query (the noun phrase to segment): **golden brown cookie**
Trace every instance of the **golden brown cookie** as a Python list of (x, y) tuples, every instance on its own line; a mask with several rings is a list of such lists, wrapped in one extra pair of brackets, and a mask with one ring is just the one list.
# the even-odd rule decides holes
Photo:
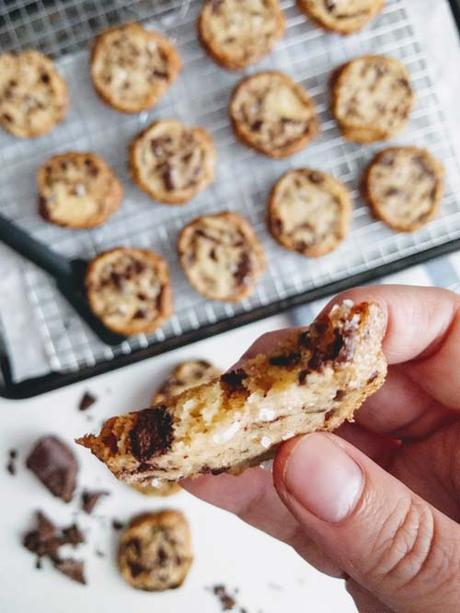
[(356, 143), (368, 143), (389, 139), (406, 127), (415, 101), (415, 96), (410, 83), (410, 76), (406, 68), (398, 60), (382, 56), (369, 55), (358, 58), (346, 64), (335, 73), (332, 83), (332, 111), (345, 138)]
[(140, 188), (155, 200), (168, 204), (182, 204), (190, 200), (209, 185), (214, 179), (216, 153), (213, 141), (210, 136), (204, 129), (197, 127), (190, 127), (176, 120), (162, 120), (152, 124), (131, 143), (129, 163), (133, 179)]
[(145, 496), (149, 496), (166, 497), (173, 495), (181, 491), (182, 488), (176, 483), (162, 482), (162, 483), (151, 485), (144, 485), (140, 484), (136, 485), (131, 485), (131, 487), (137, 491)]
[(38, 170), (37, 177), (40, 213), (47, 220), (58, 225), (75, 228), (88, 228), (97, 226), (103, 223), (119, 208), (123, 194), (122, 185), (110, 167), (96, 154), (88, 152), (69, 152), (56, 155), (47, 160)]
[(241, 141), (260, 152), (272, 158), (283, 158), (301, 150), (316, 136), (319, 130), (319, 125), (314, 104), (307, 92), (284, 73), (273, 71), (267, 71), (250, 76), (242, 80), (235, 89), (231, 98), (229, 111), (234, 131)]
[(400, 232), (411, 232), (421, 227), (429, 221), (437, 214), (444, 191), (444, 167), (427, 150), (414, 147), (394, 147), (381, 151), (373, 160), (364, 176), (363, 185), (363, 192), (375, 215), (390, 227)]
[(253, 292), (256, 282), (266, 268), (266, 260), (261, 244), (249, 223), (237, 213), (224, 212), (218, 214), (202, 216), (195, 219), (184, 227), (178, 238), (178, 252), (181, 265), (191, 285), (200, 293), (209, 299), (233, 302), (239, 301)]
[(330, 175), (316, 170), (304, 168), (287, 171), (275, 185), (271, 193), (268, 210), (268, 227), (274, 238), (283, 246), (288, 249), (309, 257), (319, 257), (333, 251), (344, 239), (348, 233), (352, 209), (351, 198), (347, 188), (339, 181)]
[(309, 18), (325, 29), (334, 32), (345, 35), (351, 34), (360, 30), (383, 9), (385, 0), (298, 0), (298, 6)]
[(269, 53), (278, 40), (282, 37), (285, 29), (284, 15), (279, 6), (278, 0), (222, 0), (205, 0), (198, 22), (199, 36), (209, 54), (223, 67), (232, 70), (238, 70), (256, 62)]
[(190, 569), (193, 559), (190, 529), (187, 521), (184, 515), (178, 511), (170, 510), (165, 510), (160, 512), (143, 514), (135, 517), (121, 535), (118, 552), (118, 564), (121, 575), (129, 585), (136, 589), (148, 591), (163, 591), (180, 587), (184, 581)]
[(187, 360), (177, 365), (168, 376), (166, 380), (163, 384), (152, 397), (152, 405), (160, 404), (173, 395), (177, 395), (183, 391), (209, 381), (220, 376), (221, 371), (206, 360)]
[(166, 38), (158, 33), (147, 30), (137, 23), (129, 23), (106, 30), (98, 35), (93, 45), (91, 61), (91, 75), (96, 91), (105, 102), (117, 110), (127, 113), (136, 113), (149, 109), (155, 105), (177, 77), (181, 67), (180, 57), (173, 44)]
[(86, 287), (88, 299), (91, 309), (107, 328), (122, 335), (129, 335), (152, 332), (161, 326), (171, 314), (173, 309), (168, 267), (164, 259), (152, 251), (142, 249), (124, 248), (120, 247), (101, 254), (89, 262), (86, 277)]
[(0, 54), (0, 125), (6, 130), (17, 137), (28, 138), (37, 137), (47, 134), (59, 123), (63, 120), (68, 110), (69, 100), (67, 84), (57, 71), (52, 61), (40, 52), (33, 50), (28, 50), (18, 53), (6, 53)]

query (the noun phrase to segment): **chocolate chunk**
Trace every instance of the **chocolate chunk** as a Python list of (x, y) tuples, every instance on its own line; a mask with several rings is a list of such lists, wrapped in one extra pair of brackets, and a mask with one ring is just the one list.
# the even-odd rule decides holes
[(298, 381), (300, 385), (304, 385), (306, 381), (308, 375), (311, 371), (307, 369), (300, 371), (298, 377)]
[(316, 347), (309, 361), (308, 365), (311, 370), (320, 370), (325, 363), (337, 359), (341, 350), (344, 346), (344, 339), (336, 330), (334, 333), (334, 339), (328, 344), (324, 348), (320, 346)]
[(223, 611), (228, 611), (233, 610), (236, 604), (235, 598), (229, 594), (226, 588), (222, 583), (217, 585), (213, 586), (212, 591), (214, 595), (216, 595), (220, 602)]
[(96, 491), (92, 491), (84, 490), (81, 496), (81, 506), (82, 510), (86, 512), (87, 514), (91, 514), (94, 509), (98, 503), (101, 497), (108, 496), (109, 492), (101, 490)]
[(9, 474), (13, 476), (16, 474), (16, 466), (17, 452), (15, 449), (11, 449), (8, 453), (8, 462), (6, 466), (6, 468)]
[(165, 452), (169, 449), (171, 444), (173, 431), (172, 424), (172, 417), (165, 406), (162, 406), (140, 411), (137, 415), (136, 423), (129, 434), (132, 452), (135, 458), (141, 462), (146, 461), (157, 455)]
[(247, 377), (247, 373), (242, 369), (237, 369), (239, 370), (230, 371), (220, 376), (220, 382), (224, 384), (230, 391), (245, 390), (243, 382)]
[(162, 178), (165, 188), (169, 191), (173, 191), (176, 187), (176, 183), (175, 183), (173, 170), (169, 164), (165, 164), (165, 168), (162, 174)]
[(272, 356), (269, 360), (269, 363), (274, 366), (284, 367), (288, 367), (296, 365), (300, 360), (300, 354), (295, 352), (290, 352), (292, 353)]
[(119, 520), (115, 519), (113, 519), (112, 522), (112, 528), (117, 531), (123, 529), (124, 525), (124, 523)]
[(75, 456), (69, 447), (59, 439), (53, 436), (48, 436), (40, 439), (26, 460), (26, 465), (52, 494), (66, 502), (71, 501), (76, 485), (76, 481), (78, 470), (78, 465)]
[(344, 390), (342, 390), (338, 389), (333, 399), (335, 401), (340, 401), (344, 398), (346, 394)]
[(243, 252), (239, 260), (236, 271), (235, 270), (234, 276), (238, 283), (244, 283), (250, 274), (252, 269), (252, 265), (251, 260), (247, 252)]
[(323, 176), (319, 173), (315, 171), (311, 171), (308, 176), (309, 180), (313, 183), (316, 184), (320, 184), (324, 182), (324, 180)]
[(263, 121), (259, 119), (259, 120), (254, 121), (251, 126), (251, 128), (252, 130), (257, 132), (260, 131), (263, 125)]
[(80, 411), (85, 411), (93, 405), (96, 401), (96, 397), (92, 394), (89, 392), (85, 392), (81, 399), (78, 407)]
[(77, 560), (70, 558), (66, 559), (55, 561), (54, 568), (71, 579), (81, 584), (86, 585), (86, 579), (84, 573), (84, 565), (82, 561)]
[(80, 529), (76, 524), (72, 524), (72, 525), (62, 530), (62, 545), (68, 544), (74, 546), (76, 546), (80, 544), (85, 543), (85, 539), (84, 535)]

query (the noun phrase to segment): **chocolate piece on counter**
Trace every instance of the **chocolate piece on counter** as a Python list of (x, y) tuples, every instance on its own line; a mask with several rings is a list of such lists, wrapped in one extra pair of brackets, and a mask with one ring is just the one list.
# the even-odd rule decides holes
[(124, 523), (116, 519), (113, 519), (112, 522), (112, 528), (117, 531), (122, 530), (124, 527)]
[(85, 411), (89, 409), (96, 401), (97, 400), (96, 396), (95, 396), (89, 392), (85, 392), (81, 399), (78, 407), (80, 411)]
[(36, 444), (26, 461), (26, 465), (52, 494), (66, 502), (71, 501), (76, 485), (76, 479), (78, 471), (78, 465), (75, 456), (69, 447), (55, 436), (47, 436), (40, 439)]
[(84, 490), (81, 496), (81, 509), (90, 515), (98, 503), (101, 497), (108, 496), (110, 493), (107, 491), (102, 490), (94, 491)]
[(80, 529), (76, 524), (73, 524), (68, 527), (62, 529), (62, 535), (61, 540), (63, 545), (69, 544), (75, 547), (80, 544), (85, 543), (85, 539), (84, 535)]
[(8, 462), (6, 466), (6, 468), (10, 475), (14, 476), (16, 473), (16, 467), (17, 451), (14, 449), (10, 449), (8, 453)]
[(55, 562), (54, 566), (57, 570), (65, 575), (71, 579), (81, 584), (86, 585), (86, 579), (84, 573), (84, 562), (70, 558), (67, 559), (59, 560)]
[(236, 602), (235, 598), (229, 594), (226, 587), (222, 584), (217, 585), (213, 586), (212, 591), (214, 595), (218, 598), (222, 608), (222, 611), (227, 611), (235, 609)]

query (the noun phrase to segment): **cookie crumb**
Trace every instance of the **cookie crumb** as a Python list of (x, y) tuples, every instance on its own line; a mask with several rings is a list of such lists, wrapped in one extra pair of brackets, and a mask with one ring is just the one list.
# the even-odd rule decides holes
[(80, 411), (85, 411), (89, 409), (96, 401), (97, 400), (96, 396), (95, 396), (89, 392), (85, 392), (81, 399), (78, 407)]
[[(239, 606), (234, 595), (231, 595), (228, 590), (224, 584), (217, 584), (212, 587), (210, 591), (217, 597), (220, 603), (222, 611), (229, 611), (233, 610), (235, 611), (239, 610), (239, 613), (247, 613), (247, 609)], [(233, 591), (235, 595), (240, 591), (236, 587)]]
[(82, 492), (81, 499), (81, 507), (83, 511), (88, 514), (91, 514), (101, 498), (111, 494), (107, 491), (102, 490), (96, 491), (92, 491), (86, 490)]
[(112, 522), (112, 528), (117, 531), (122, 530), (124, 526), (124, 523), (119, 520), (115, 519), (113, 519)]
[(14, 449), (10, 449), (8, 453), (8, 461), (6, 467), (7, 472), (12, 476), (16, 476), (16, 467), (17, 451)]

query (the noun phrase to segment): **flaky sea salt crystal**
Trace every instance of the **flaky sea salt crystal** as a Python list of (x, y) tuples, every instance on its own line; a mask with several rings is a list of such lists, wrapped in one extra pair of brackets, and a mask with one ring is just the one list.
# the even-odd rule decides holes
[(352, 308), (354, 306), (354, 302), (350, 299), (347, 299), (343, 300), (343, 305), (348, 308)]
[(275, 419), (276, 415), (275, 411), (272, 409), (266, 408), (262, 408), (259, 412), (259, 420), (267, 422)]
[(163, 483), (161, 479), (157, 478), (153, 478), (150, 483), (153, 488), (159, 488), (161, 487)]
[(240, 423), (234, 423), (228, 428), (215, 433), (212, 438), (216, 444), (225, 443), (230, 441), (238, 431), (240, 428)]
[(272, 445), (272, 441), (269, 437), (265, 436), (263, 436), (260, 441), (261, 446), (267, 449)]

